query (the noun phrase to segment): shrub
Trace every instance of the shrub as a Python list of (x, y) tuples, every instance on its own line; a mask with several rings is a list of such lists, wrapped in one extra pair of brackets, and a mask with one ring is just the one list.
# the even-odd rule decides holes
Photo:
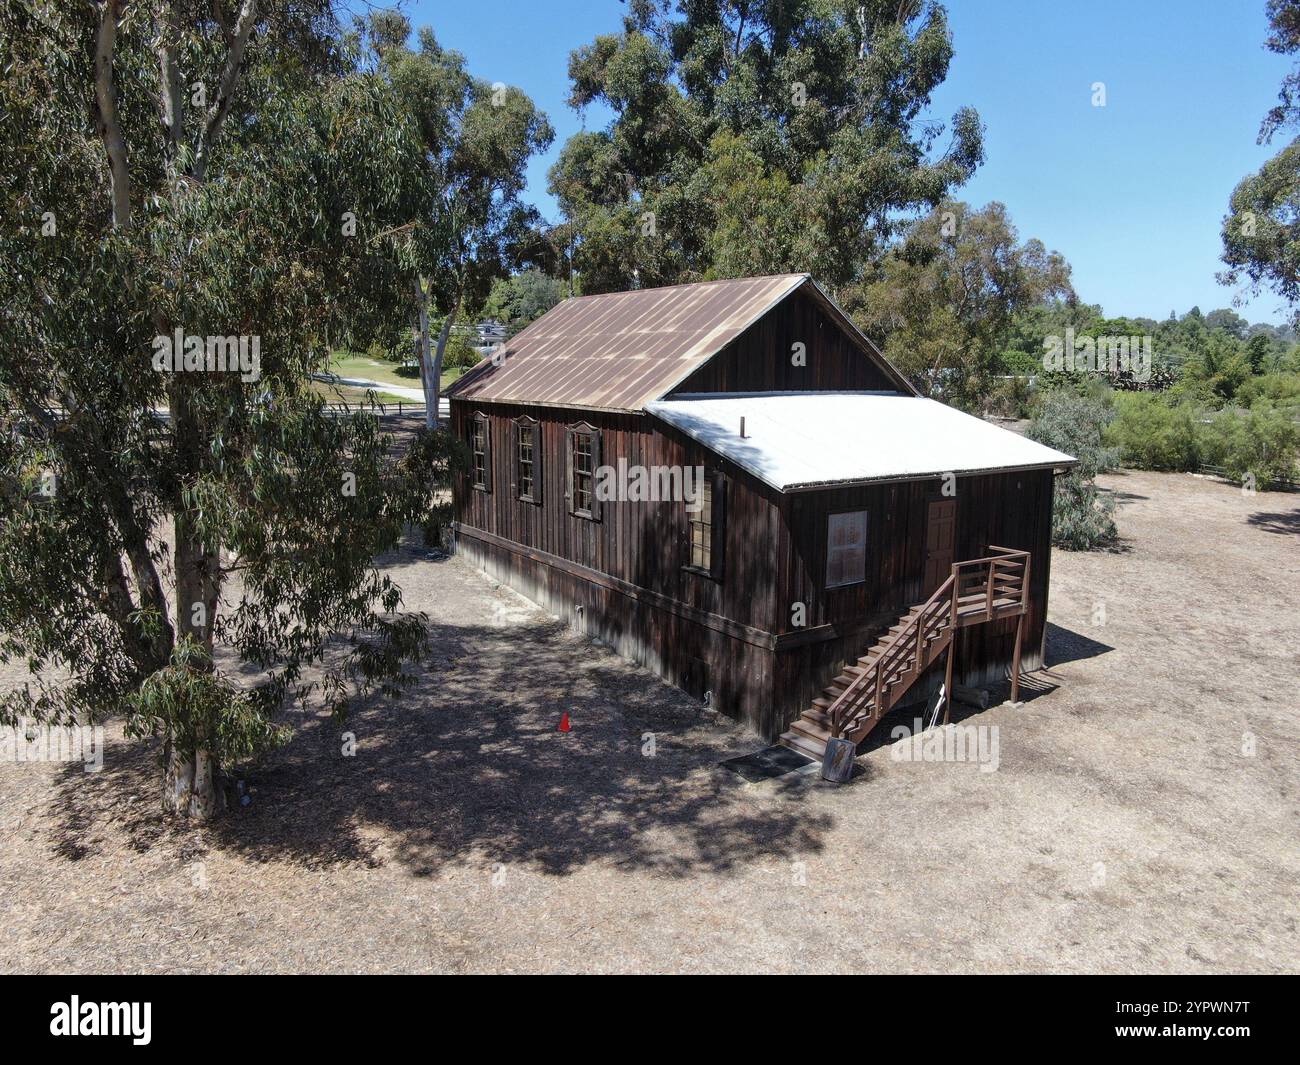
[(1031, 391), (1029, 381), (1026, 377), (1017, 376), (999, 379), (985, 398), (985, 407), (987, 412), (1001, 417), (1016, 418), (1024, 418), (1029, 416)]
[(1248, 412), (1223, 411), (1202, 429), (1202, 453), (1206, 462), (1224, 467), (1227, 476), (1235, 480), (1243, 480), (1249, 475), (1258, 489), (1267, 490), (1281, 481), (1295, 480), (1297, 476), (1297, 456), (1300, 451), (1300, 432), (1290, 411), (1277, 407), (1269, 400), (1259, 399)]
[(1106, 441), (1118, 449), (1119, 462), (1138, 469), (1184, 471), (1198, 469), (1201, 460), (1198, 437), (1200, 409), (1190, 403), (1172, 403), (1163, 396), (1147, 393), (1127, 393), (1116, 396), (1116, 418), (1106, 429)]
[(478, 364), (484, 358), (473, 346), (469, 338), (463, 334), (453, 333), (448, 339), (444, 352), (443, 369), (468, 368)]
[(1016, 349), (1005, 349), (999, 357), (1002, 373), (1018, 375), (1035, 375), (1043, 372), (1043, 365), (1042, 356)]
[(1118, 534), (1113, 518), (1114, 502), (1109, 496), (1103, 496), (1094, 483), (1097, 474), (1115, 466), (1117, 453), (1103, 444), (1103, 433), (1115, 414), (1106, 399), (1081, 395), (1062, 389), (1045, 394), (1039, 401), (1037, 415), (1027, 431), (1027, 437), (1077, 457), (1078, 463), (1069, 472), (1056, 478), (1053, 508), (1053, 543), (1068, 550), (1093, 550), (1113, 542)]
[(1300, 408), (1300, 373), (1272, 373), (1252, 378), (1238, 390), (1237, 401), (1244, 407), (1250, 408), (1261, 398), (1272, 400), (1277, 407)]

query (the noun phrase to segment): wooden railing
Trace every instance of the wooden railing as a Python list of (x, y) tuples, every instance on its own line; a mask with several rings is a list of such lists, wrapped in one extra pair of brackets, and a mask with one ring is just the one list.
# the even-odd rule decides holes
[(953, 592), (956, 577), (955, 570), (935, 591), (903, 629), (878, 644), (879, 654), (873, 668), (863, 668), (828, 709), (831, 734), (838, 737), (845, 735), (851, 722), (861, 717), (868, 701), (862, 697), (868, 695), (873, 717), (884, 713), (884, 689), (893, 673), (906, 660), (909, 652), (915, 652), (919, 661), (924, 655), (926, 641), (942, 635), (953, 623), (951, 604), (956, 602)]
[[(1009, 599), (1022, 610), (1028, 608), (1030, 552), (989, 545), (989, 556), (954, 564), (952, 572), (957, 584), (954, 597), (954, 621), (959, 610), (963, 618), (970, 618), (967, 625), (979, 620), (990, 620), (999, 613), (1013, 613)], [(973, 599), (975, 595), (983, 598), (983, 606)]]
[[(988, 556), (953, 564), (951, 573), (918, 610), (908, 611), (906, 625), (873, 645), (877, 653), (873, 666), (862, 668), (827, 710), (831, 735), (839, 738), (850, 734), (867, 718), (878, 720), (893, 705), (893, 696), (900, 696), (950, 642), (955, 629), (1005, 616), (1022, 615), (1028, 610), (1030, 559), (1029, 552), (990, 545)], [(1018, 673), (1022, 625), (1017, 625), (1013, 701), (1018, 690)], [(906, 679), (896, 692), (889, 691)], [(951, 676), (946, 687), (951, 690)]]

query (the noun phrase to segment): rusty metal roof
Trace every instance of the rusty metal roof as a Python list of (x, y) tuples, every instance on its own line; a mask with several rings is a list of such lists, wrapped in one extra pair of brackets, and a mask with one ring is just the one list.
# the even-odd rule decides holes
[[(806, 284), (855, 335), (862, 336), (806, 274), (800, 273), (698, 283), (571, 298), (560, 303), (455, 382), (447, 394), (459, 399), (639, 412), (648, 403), (662, 398), (776, 305)], [(903, 388), (913, 391), (899, 376)]]

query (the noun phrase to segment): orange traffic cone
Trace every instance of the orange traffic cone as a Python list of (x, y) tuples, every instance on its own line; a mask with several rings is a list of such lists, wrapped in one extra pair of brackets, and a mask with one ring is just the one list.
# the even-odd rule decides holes
[(571, 729), (569, 713), (566, 710), (562, 715), (558, 728), (560, 732), (568, 733)]

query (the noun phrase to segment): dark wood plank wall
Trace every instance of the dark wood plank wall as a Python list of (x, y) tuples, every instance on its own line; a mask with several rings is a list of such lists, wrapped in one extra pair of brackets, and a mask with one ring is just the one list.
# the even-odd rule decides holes
[[(657, 432), (650, 416), (500, 405), (473, 405), (453, 400), (453, 429), (467, 440), (467, 418), (480, 409), (489, 416), (492, 492), (472, 489), (465, 477), (456, 485), (456, 514), (461, 522), (661, 594), (688, 607), (769, 632), (774, 628), (775, 591), (771, 562), (775, 558), (777, 521), (771, 494), (761, 483), (675, 431)], [(601, 464), (616, 466), (621, 457), (630, 465), (721, 468), (727, 476), (723, 550), (728, 572), (720, 582), (683, 568), (689, 562), (687, 512), (683, 501), (603, 502), (599, 521), (571, 515), (566, 497), (568, 477), (564, 430), (580, 421), (596, 426), (601, 434)], [(522, 414), (539, 419), (542, 503), (523, 502), (516, 496), (512, 421)]]
[[(492, 492), (473, 489), (465, 475), (454, 486), (460, 553), (572, 624), (701, 699), (711, 692), (711, 705), (766, 734), (774, 727), (772, 668), (776, 599), (774, 568), (779, 516), (770, 489), (674, 430), (657, 431), (649, 416), (452, 401), (452, 429), (467, 441), (469, 420), (478, 411), (488, 415)], [(600, 429), (602, 465), (693, 466), (722, 470), (727, 479), (723, 528), (724, 573), (719, 581), (683, 568), (689, 560), (687, 514), (684, 502), (603, 501), (598, 522), (569, 513), (565, 429), (581, 421)], [(515, 419), (522, 414), (539, 419), (541, 504), (518, 500), (513, 449)]]
[[(908, 606), (921, 600), (927, 502), (940, 496), (938, 479), (790, 495), (783, 507), (779, 551), (781, 598), (788, 608), (779, 612), (776, 706), (791, 714), (802, 710), (847, 662), (857, 657), (872, 638), (887, 629)], [(1032, 551), (1029, 605), (1022, 656), (1023, 670), (1040, 667), (1049, 580), (1052, 471), (1040, 470), (957, 478), (956, 561), (982, 557), (990, 544)], [(826, 515), (847, 510), (868, 511), (868, 556), (865, 583), (839, 589), (825, 589)], [(1012, 659), (1015, 620), (1005, 620), (964, 629), (956, 643), (956, 667), (963, 684), (986, 684), (1002, 679)], [(800, 643), (798, 627), (791, 624), (791, 603), (806, 604), (808, 629)]]
[(624, 656), (643, 665), (697, 699), (767, 736), (780, 714), (774, 704), (773, 649), (718, 630), (665, 607), (651, 605), (584, 575), (575, 575), (511, 547), (488, 543), (466, 528), (458, 536), (457, 553), (558, 616), (583, 633), (603, 641)]
[[(870, 390), (894, 390), (896, 386), (874, 360), (834, 323), (812, 297), (797, 291), (674, 389), (674, 394), (726, 392)], [(792, 346), (796, 341), (806, 345), (806, 366), (792, 365)]]
[[(922, 595), (927, 500), (940, 496), (938, 479), (781, 495), (650, 416), (473, 402), (452, 398), (452, 430), (467, 440), (469, 416), (477, 410), (489, 415), (492, 492), (475, 491), (464, 476), (454, 486), (457, 519), (464, 527), (457, 550), (524, 594), (695, 696), (712, 692), (713, 705), (772, 739), (873, 638)], [(675, 392), (874, 390), (894, 388), (884, 371), (805, 293), (796, 293), (678, 386)], [(682, 502), (605, 502), (598, 522), (569, 514), (565, 428), (582, 421), (600, 429), (602, 464), (718, 467), (727, 476), (724, 573), (719, 581), (682, 569), (689, 557), (687, 516)], [(1024, 668), (1040, 665), (1049, 567), (1052, 473), (1033, 471), (959, 478), (956, 560), (979, 557), (990, 542), (1033, 551), (1031, 607), (1024, 646)], [(869, 511), (867, 581), (847, 589), (825, 590), (826, 515), (836, 510)], [(967, 684), (1000, 678), (1012, 659), (1013, 621), (966, 629), (956, 643), (958, 673)], [(514, 419), (524, 414), (540, 421), (541, 504), (519, 501), (515, 484)], [(799, 340), (807, 347), (807, 367), (791, 365), (791, 345)], [(807, 606), (806, 626), (793, 625), (792, 606), (799, 601)]]

